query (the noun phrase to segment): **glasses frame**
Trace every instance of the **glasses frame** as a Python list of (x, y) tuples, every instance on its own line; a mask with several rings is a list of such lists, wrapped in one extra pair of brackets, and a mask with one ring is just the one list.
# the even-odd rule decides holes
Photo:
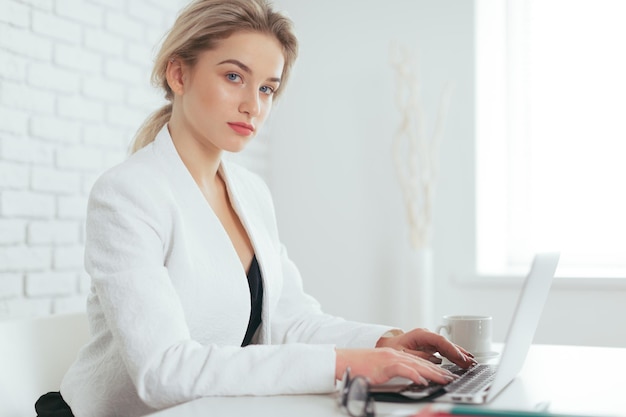
[[(349, 416), (354, 417), (375, 417), (375, 403), (373, 398), (370, 394), (370, 385), (368, 380), (366, 377), (360, 376), (351, 377), (350, 368), (347, 368), (342, 378), (338, 394), (338, 404), (341, 408), (345, 409)], [(352, 408), (349, 403), (355, 400), (363, 401), (363, 406), (360, 412), (354, 414)]]

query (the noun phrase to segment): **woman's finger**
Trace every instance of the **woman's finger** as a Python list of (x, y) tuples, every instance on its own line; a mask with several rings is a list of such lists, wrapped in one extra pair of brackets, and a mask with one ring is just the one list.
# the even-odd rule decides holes
[(407, 349), (403, 349), (402, 351), (429, 361), (432, 363), (436, 364), (440, 364), (442, 363), (442, 359), (428, 352), (424, 351)]
[(408, 354), (412, 360), (409, 366), (413, 366), (418, 371), (420, 375), (430, 380), (432, 380), (438, 383), (445, 384), (450, 382), (456, 378), (456, 375), (446, 369), (438, 365), (442, 360), (431, 355), (424, 357), (424, 352), (416, 351), (412, 351), (410, 352), (405, 349), (404, 353)]
[(458, 345), (455, 344), (456, 347), (467, 356), (474, 358), (474, 355), (470, 352), (463, 348), (462, 346)]

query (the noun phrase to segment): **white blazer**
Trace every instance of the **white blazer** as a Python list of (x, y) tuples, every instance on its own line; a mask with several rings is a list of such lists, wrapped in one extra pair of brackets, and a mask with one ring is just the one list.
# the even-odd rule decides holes
[(262, 323), (255, 336), (256, 344), (240, 348), (250, 316), (250, 294), (245, 271), (227, 234), (177, 153), (165, 126), (153, 142), (101, 176), (95, 184), (89, 198), (86, 232), (85, 265), (92, 282), (87, 307), (92, 337), (64, 378), (60, 391), (76, 416), (137, 416), (203, 396), (234, 395), (264, 395), (331, 392), (335, 385), (335, 347), (371, 347), (390, 327), (350, 322), (322, 313), (316, 300), (304, 293), (299, 272), (280, 243), (271, 196), (266, 186), (260, 178), (237, 165), (223, 161), (219, 169), (225, 180), (231, 201), (253, 244), (263, 277)]

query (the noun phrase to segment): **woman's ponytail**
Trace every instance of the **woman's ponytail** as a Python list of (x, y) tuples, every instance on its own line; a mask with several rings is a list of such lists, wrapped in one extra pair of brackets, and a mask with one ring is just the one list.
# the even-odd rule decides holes
[(154, 141), (157, 135), (162, 128), (170, 119), (172, 112), (172, 104), (168, 103), (150, 115), (140, 127), (135, 136), (130, 152), (134, 153), (145, 146)]

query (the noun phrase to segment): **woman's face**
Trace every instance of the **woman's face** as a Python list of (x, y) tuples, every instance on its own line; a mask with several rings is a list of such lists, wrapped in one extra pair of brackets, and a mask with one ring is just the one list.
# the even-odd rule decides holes
[(180, 73), (182, 80), (180, 91), (176, 91), (175, 106), (179, 107), (182, 122), (180, 126), (192, 137), (202, 145), (232, 152), (240, 151), (256, 134), (269, 114), (273, 100), (273, 93), (278, 89), (284, 64), (284, 58), (281, 45), (273, 36), (254, 32), (238, 32), (219, 42), (217, 48), (201, 53), (195, 65), (191, 68), (183, 66)]

